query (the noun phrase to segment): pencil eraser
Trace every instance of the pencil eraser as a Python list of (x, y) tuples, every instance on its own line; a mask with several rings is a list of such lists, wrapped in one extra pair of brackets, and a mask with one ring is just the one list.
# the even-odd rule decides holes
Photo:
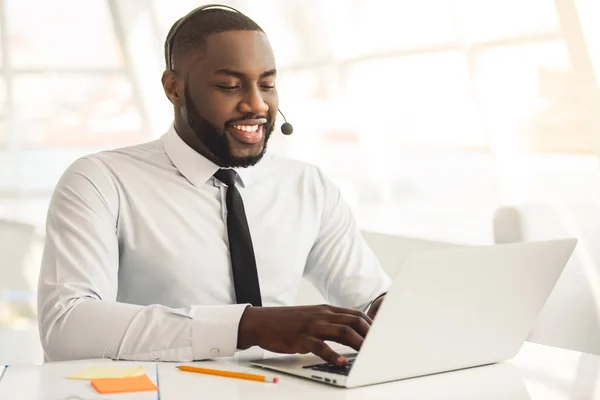
[(273, 379), (273, 383), (278, 383), (279, 382), (279, 378), (278, 377), (274, 377)]

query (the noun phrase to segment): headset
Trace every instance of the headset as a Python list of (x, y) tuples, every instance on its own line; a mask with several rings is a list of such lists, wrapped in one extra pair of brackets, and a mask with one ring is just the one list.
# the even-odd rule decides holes
[[(215, 4), (210, 4), (201, 6), (193, 10), (183, 17), (179, 19), (169, 33), (166, 39), (165, 56), (168, 70), (172, 72), (172, 54), (174, 39), (178, 31), (185, 22), (195, 15), (208, 9), (223, 9), (235, 12), (244, 15), (238, 10), (230, 6)], [(278, 109), (285, 122), (281, 127), (282, 134), (289, 135), (293, 132), (293, 127), (287, 120), (284, 114)]]

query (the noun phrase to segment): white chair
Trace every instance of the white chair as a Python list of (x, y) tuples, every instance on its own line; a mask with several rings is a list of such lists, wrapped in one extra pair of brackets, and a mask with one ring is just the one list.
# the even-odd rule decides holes
[[(371, 231), (363, 231), (362, 234), (364, 239), (376, 256), (385, 272), (393, 279), (399, 267), (409, 254), (422, 251), (441, 249), (459, 246), (458, 244), (434, 241)], [(299, 289), (297, 297), (296, 304), (302, 305), (315, 304), (322, 304), (326, 302), (316, 288), (304, 279)]]
[(527, 340), (533, 342), (595, 354), (600, 354), (600, 206), (586, 204), (568, 205), (530, 204), (499, 208), (494, 215), (494, 235), (496, 243), (507, 243), (523, 241), (544, 240), (568, 237), (576, 237), (579, 241), (573, 254), (542, 311)]

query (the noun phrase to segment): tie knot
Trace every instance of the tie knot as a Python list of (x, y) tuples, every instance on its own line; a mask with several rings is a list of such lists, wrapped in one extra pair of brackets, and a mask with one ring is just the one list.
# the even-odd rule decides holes
[(237, 174), (234, 170), (230, 169), (219, 169), (214, 175), (214, 177), (229, 187), (231, 187), (235, 185), (235, 179), (237, 175)]

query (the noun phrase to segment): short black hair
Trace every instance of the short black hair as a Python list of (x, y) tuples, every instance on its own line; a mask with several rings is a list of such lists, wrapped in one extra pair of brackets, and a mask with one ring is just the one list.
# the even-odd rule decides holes
[[(196, 13), (190, 16), (178, 29), (174, 38), (171, 39), (171, 66), (175, 60), (186, 55), (189, 51), (203, 48), (207, 36), (214, 34), (231, 31), (259, 31), (264, 33), (263, 29), (254, 21), (244, 14), (224, 9), (215, 8), (211, 8)], [(168, 55), (169, 38), (171, 38), (174, 30), (181, 19), (174, 23), (170, 29), (165, 42), (165, 62), (168, 68), (169, 64)]]

